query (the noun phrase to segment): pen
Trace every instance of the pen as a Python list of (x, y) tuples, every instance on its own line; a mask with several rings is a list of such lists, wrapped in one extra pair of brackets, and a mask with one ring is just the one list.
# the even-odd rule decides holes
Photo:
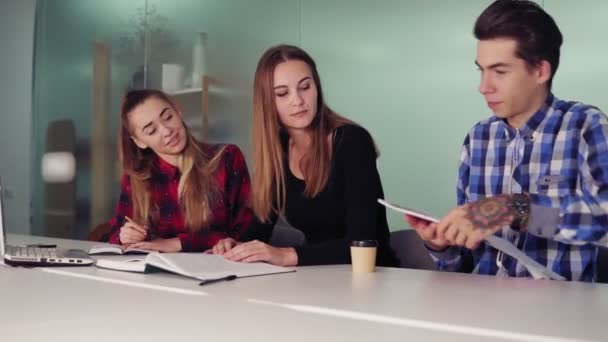
[[(153, 240), (155, 235), (152, 231), (148, 230), (147, 231), (147, 235), (146, 240)], [(124, 216), (127, 221), (133, 224), (138, 225), (128, 216), (126, 215)]]
[(207, 280), (205, 280), (199, 283), (199, 286), (205, 285), (218, 282), (221, 281), (230, 281), (235, 279), (238, 277), (235, 275), (230, 275), (225, 277)]

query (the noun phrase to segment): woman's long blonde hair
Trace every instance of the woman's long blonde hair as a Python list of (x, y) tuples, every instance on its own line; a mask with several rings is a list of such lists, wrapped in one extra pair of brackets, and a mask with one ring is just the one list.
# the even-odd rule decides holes
[(322, 191), (326, 184), (330, 175), (331, 147), (327, 140), (328, 135), (342, 125), (354, 123), (336, 113), (325, 104), (319, 76), (315, 62), (305, 51), (297, 47), (288, 45), (278, 45), (267, 50), (262, 56), (257, 66), (255, 74), (253, 94), (253, 130), (252, 134), (254, 155), (253, 163), (254, 167), (251, 199), (253, 211), (260, 220), (267, 221), (272, 213), (280, 214), (284, 209), (286, 195), (284, 165), (285, 152), (282, 146), (280, 134), (281, 126), (276, 108), (273, 88), (274, 70), (278, 64), (291, 60), (297, 60), (305, 62), (310, 68), (317, 90), (317, 112), (310, 126), (312, 142), (310, 151), (303, 157), (301, 165), (306, 184), (304, 195), (310, 198), (314, 197)]
[[(175, 112), (180, 112), (174, 102), (163, 92), (151, 89), (133, 90), (126, 93), (123, 98), (121, 108), (121, 122), (119, 150), (120, 158), (124, 172), (129, 176), (132, 194), (133, 215), (136, 222), (146, 223), (153, 228), (158, 224), (159, 216), (159, 209), (156, 203), (151, 203), (150, 193), (152, 189), (151, 174), (154, 163), (157, 157), (155, 152), (149, 148), (141, 150), (130, 137), (134, 136), (129, 123), (129, 115), (135, 108), (151, 98), (157, 98), (168, 103)], [(197, 141), (190, 133), (182, 119), (186, 131), (187, 143), (179, 159), (179, 169), (181, 173), (178, 188), (179, 203), (184, 217), (186, 227), (191, 231), (196, 231), (208, 227), (212, 217), (212, 210), (211, 206), (217, 195), (217, 185), (213, 177), (224, 149), (213, 152), (211, 147)]]

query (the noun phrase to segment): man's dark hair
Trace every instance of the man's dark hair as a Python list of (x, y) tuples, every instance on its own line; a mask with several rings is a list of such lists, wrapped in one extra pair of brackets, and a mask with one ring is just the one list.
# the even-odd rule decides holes
[(547, 60), (551, 66), (551, 76), (548, 82), (548, 88), (551, 89), (552, 80), (558, 68), (560, 56), (560, 50), (563, 40), (562, 35), (554, 19), (535, 2), (524, 0), (497, 0), (485, 9), (480, 15), (475, 23), (474, 34), (478, 40), (487, 40), (499, 38), (511, 38), (517, 42), (516, 55), (525, 61), (529, 67), (538, 66), (542, 60)]

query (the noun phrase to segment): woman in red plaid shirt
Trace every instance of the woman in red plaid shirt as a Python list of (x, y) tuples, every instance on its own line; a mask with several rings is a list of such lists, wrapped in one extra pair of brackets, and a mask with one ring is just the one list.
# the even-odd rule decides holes
[(220, 240), (229, 237), (238, 239), (249, 224), (253, 216), (247, 204), (250, 188), (250, 182), (245, 159), (236, 145), (213, 145), (199, 142), (189, 132), (183, 121), (181, 111), (167, 95), (158, 90), (134, 90), (125, 94), (121, 107), (120, 154), (124, 173), (121, 184), (121, 192), (115, 216), (110, 222), (111, 230), (108, 239), (111, 243), (127, 245), (131, 248), (136, 248), (168, 252), (183, 252), (202, 251), (210, 248)]

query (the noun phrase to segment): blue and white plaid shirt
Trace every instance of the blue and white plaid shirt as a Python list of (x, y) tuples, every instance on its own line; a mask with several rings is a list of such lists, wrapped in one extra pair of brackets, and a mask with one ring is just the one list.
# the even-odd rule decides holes
[[(527, 232), (518, 232), (506, 226), (495, 234), (507, 239), (532, 258), (569, 280), (594, 281), (597, 245), (608, 246), (608, 119), (599, 109), (579, 103), (559, 100), (551, 94), (540, 109), (519, 130), (508, 126), (504, 120), (494, 117), (482, 121), (473, 127), (465, 139), (461, 155), (457, 193), (459, 205), (477, 201), (485, 197), (514, 193), (530, 193), (532, 206)], [(452, 247), (442, 253), (430, 252), (440, 270), (472, 272), (482, 274), (530, 277), (526, 268), (514, 259), (483, 242), (476, 250)]]

